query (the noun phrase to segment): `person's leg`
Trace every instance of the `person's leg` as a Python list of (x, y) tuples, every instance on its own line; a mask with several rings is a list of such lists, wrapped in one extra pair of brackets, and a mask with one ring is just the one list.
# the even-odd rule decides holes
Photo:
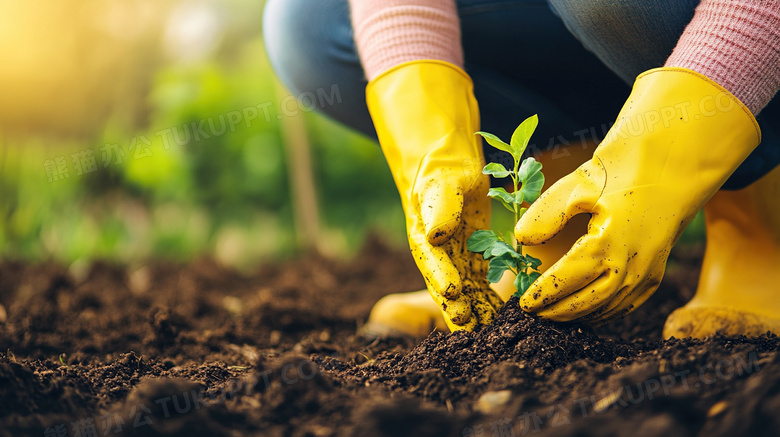
[[(531, 139), (530, 151), (537, 153), (558, 145), (585, 140), (597, 140), (614, 120), (630, 89), (592, 53), (584, 49), (582, 45), (567, 29), (545, 0), (458, 0), (466, 69), (475, 81), (475, 93), (481, 109), (482, 129), (504, 138), (509, 138), (517, 125), (530, 115), (539, 114), (539, 127)], [(486, 150), (487, 161), (500, 160), (499, 154)]]
[(367, 84), (355, 46), (349, 15), (349, 5), (347, 0), (267, 0), (263, 18), (263, 36), (268, 56), (277, 75), (287, 88), (296, 96), (308, 91), (317, 94), (318, 89), (329, 94), (333, 86), (337, 87), (341, 101), (316, 109), (322, 113), (351, 128), (371, 137), (376, 135), (365, 101), (365, 88)]
[(672, 52), (680, 36), (693, 17), (695, 8), (700, 0), (664, 0), (646, 1), (624, 0), (549, 0), (551, 5), (570, 31), (582, 44), (628, 84), (632, 84), (637, 75), (652, 68), (661, 67)]

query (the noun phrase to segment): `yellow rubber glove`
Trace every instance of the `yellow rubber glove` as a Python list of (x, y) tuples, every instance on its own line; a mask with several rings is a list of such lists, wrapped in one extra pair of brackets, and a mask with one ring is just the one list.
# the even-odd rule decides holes
[(487, 264), (481, 256), (466, 250), (466, 240), (475, 230), (488, 228), (490, 215), (489, 179), (480, 173), (484, 163), (481, 141), (474, 133), (479, 130), (479, 115), (471, 80), (466, 73), (454, 65), (437, 61), (413, 61), (392, 68), (370, 82), (366, 90), (368, 106), (377, 132), (379, 141), (399, 191), (406, 217), (408, 237), (412, 253), (433, 298), (442, 309), (450, 330), (472, 330), (491, 321), (502, 300), (490, 289), (486, 278)]
[(645, 72), (637, 78), (631, 94), (613, 126), (590, 160), (552, 186), (530, 208), (517, 224), (515, 231), (518, 241), (525, 245), (536, 245), (548, 240), (562, 229), (572, 216), (582, 213), (592, 214), (587, 233), (577, 241), (566, 255), (544, 273), (521, 298), (520, 305), (525, 310), (558, 321), (586, 320), (598, 324), (628, 313), (646, 301), (657, 288), (662, 278), (670, 250), (695, 214), (760, 142), (760, 130), (751, 112), (730, 93), (706, 77), (690, 70), (679, 68), (661, 68)]

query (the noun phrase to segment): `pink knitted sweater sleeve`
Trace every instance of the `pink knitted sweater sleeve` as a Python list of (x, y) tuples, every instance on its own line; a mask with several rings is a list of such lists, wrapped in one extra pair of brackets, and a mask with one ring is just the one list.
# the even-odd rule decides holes
[(664, 65), (688, 68), (705, 75), (720, 84), (738, 98), (755, 114), (765, 107), (780, 88), (780, 0), (702, 0), (696, 9), (694, 17), (685, 30), (672, 54)]
[(367, 78), (371, 80), (387, 69), (404, 62), (425, 59), (432, 59), (446, 61), (458, 66), (463, 67), (463, 54), (461, 46), (460, 25), (454, 0), (350, 0), (353, 27), (358, 50)]

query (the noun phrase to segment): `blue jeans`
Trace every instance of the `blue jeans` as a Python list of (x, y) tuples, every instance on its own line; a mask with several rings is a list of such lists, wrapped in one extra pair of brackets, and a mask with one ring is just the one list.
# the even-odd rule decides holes
[[(693, 14), (699, 0), (662, 0), (646, 1), (612, 0), (457, 0), (466, 70), (473, 79), (475, 94), (480, 106), (483, 130), (508, 138), (520, 121), (535, 113), (539, 114), (540, 124), (532, 140), (531, 151), (544, 150), (555, 145), (579, 144), (584, 140), (601, 139), (615, 119), (630, 91), (634, 78), (643, 71), (663, 65)], [(372, 137), (376, 136), (365, 102), (366, 81), (354, 43), (347, 0), (268, 0), (263, 21), (264, 36), (268, 54), (276, 72), (288, 88), (296, 94), (338, 87), (342, 103), (321, 107), (321, 112), (350, 127)], [(780, 99), (774, 99), (758, 116), (764, 140), (724, 185), (724, 189), (739, 189), (757, 180), (780, 163)], [(487, 161), (503, 161), (502, 153), (487, 146), (485, 152)]]

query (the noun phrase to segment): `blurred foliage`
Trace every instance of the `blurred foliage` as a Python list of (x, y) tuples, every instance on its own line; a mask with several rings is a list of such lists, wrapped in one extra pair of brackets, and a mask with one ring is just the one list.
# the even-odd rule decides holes
[[(260, 25), (264, 2), (255, 0), (176, 0), (146, 1), (75, 0), (62, 4), (15, 1), (0, 2), (0, 110), (0, 257), (75, 261), (101, 258), (123, 262), (140, 262), (148, 258), (189, 259), (207, 254), (236, 267), (252, 267), (265, 258), (292, 256), (297, 250), (287, 160), (281, 129), (281, 106), (288, 96), (277, 83), (264, 53)], [(353, 253), (370, 230), (378, 232), (390, 242), (405, 247), (404, 218), (395, 188), (379, 148), (372, 142), (312, 112), (302, 111), (313, 157), (313, 170), (321, 214), (319, 249), (336, 256)], [(700, 242), (704, 225), (699, 217), (682, 239)], [(494, 222), (502, 229), (511, 229), (511, 219), (496, 211)]]
[[(284, 143), (280, 131), (281, 103), (288, 96), (277, 83), (264, 53), (260, 27), (263, 2), (245, 0), (181, 2), (162, 2), (149, 11), (146, 3), (79, 0), (81, 9), (59, 11), (66, 19), (14, 0), (0, 21), (13, 21), (13, 14), (31, 19), (40, 14), (48, 17), (53, 32), (65, 26), (77, 35), (59, 49), (72, 51), (58, 57), (67, 68), (39, 73), (47, 68), (44, 58), (28, 62), (32, 74), (0, 75), (0, 90), (16, 90), (18, 104), (4, 98), (0, 116), (0, 256), (30, 259), (52, 258), (66, 262), (99, 257), (128, 263), (149, 258), (189, 259), (207, 254), (233, 266), (251, 266), (266, 258), (292, 255), (297, 252)], [(335, 255), (352, 254), (370, 230), (383, 234), (391, 243), (405, 244), (403, 215), (391, 176), (377, 145), (314, 113), (302, 111), (311, 147), (322, 221), (319, 248)], [(108, 49), (104, 41), (94, 47), (93, 39), (118, 32), (107, 24), (118, 12), (133, 17), (149, 14), (154, 17), (138, 35)], [(28, 44), (17, 35), (10, 41), (0, 42), (0, 55)], [(60, 87), (68, 91), (47, 104), (43, 94)], [(89, 65), (76, 65), (83, 58), (94, 59)]]

